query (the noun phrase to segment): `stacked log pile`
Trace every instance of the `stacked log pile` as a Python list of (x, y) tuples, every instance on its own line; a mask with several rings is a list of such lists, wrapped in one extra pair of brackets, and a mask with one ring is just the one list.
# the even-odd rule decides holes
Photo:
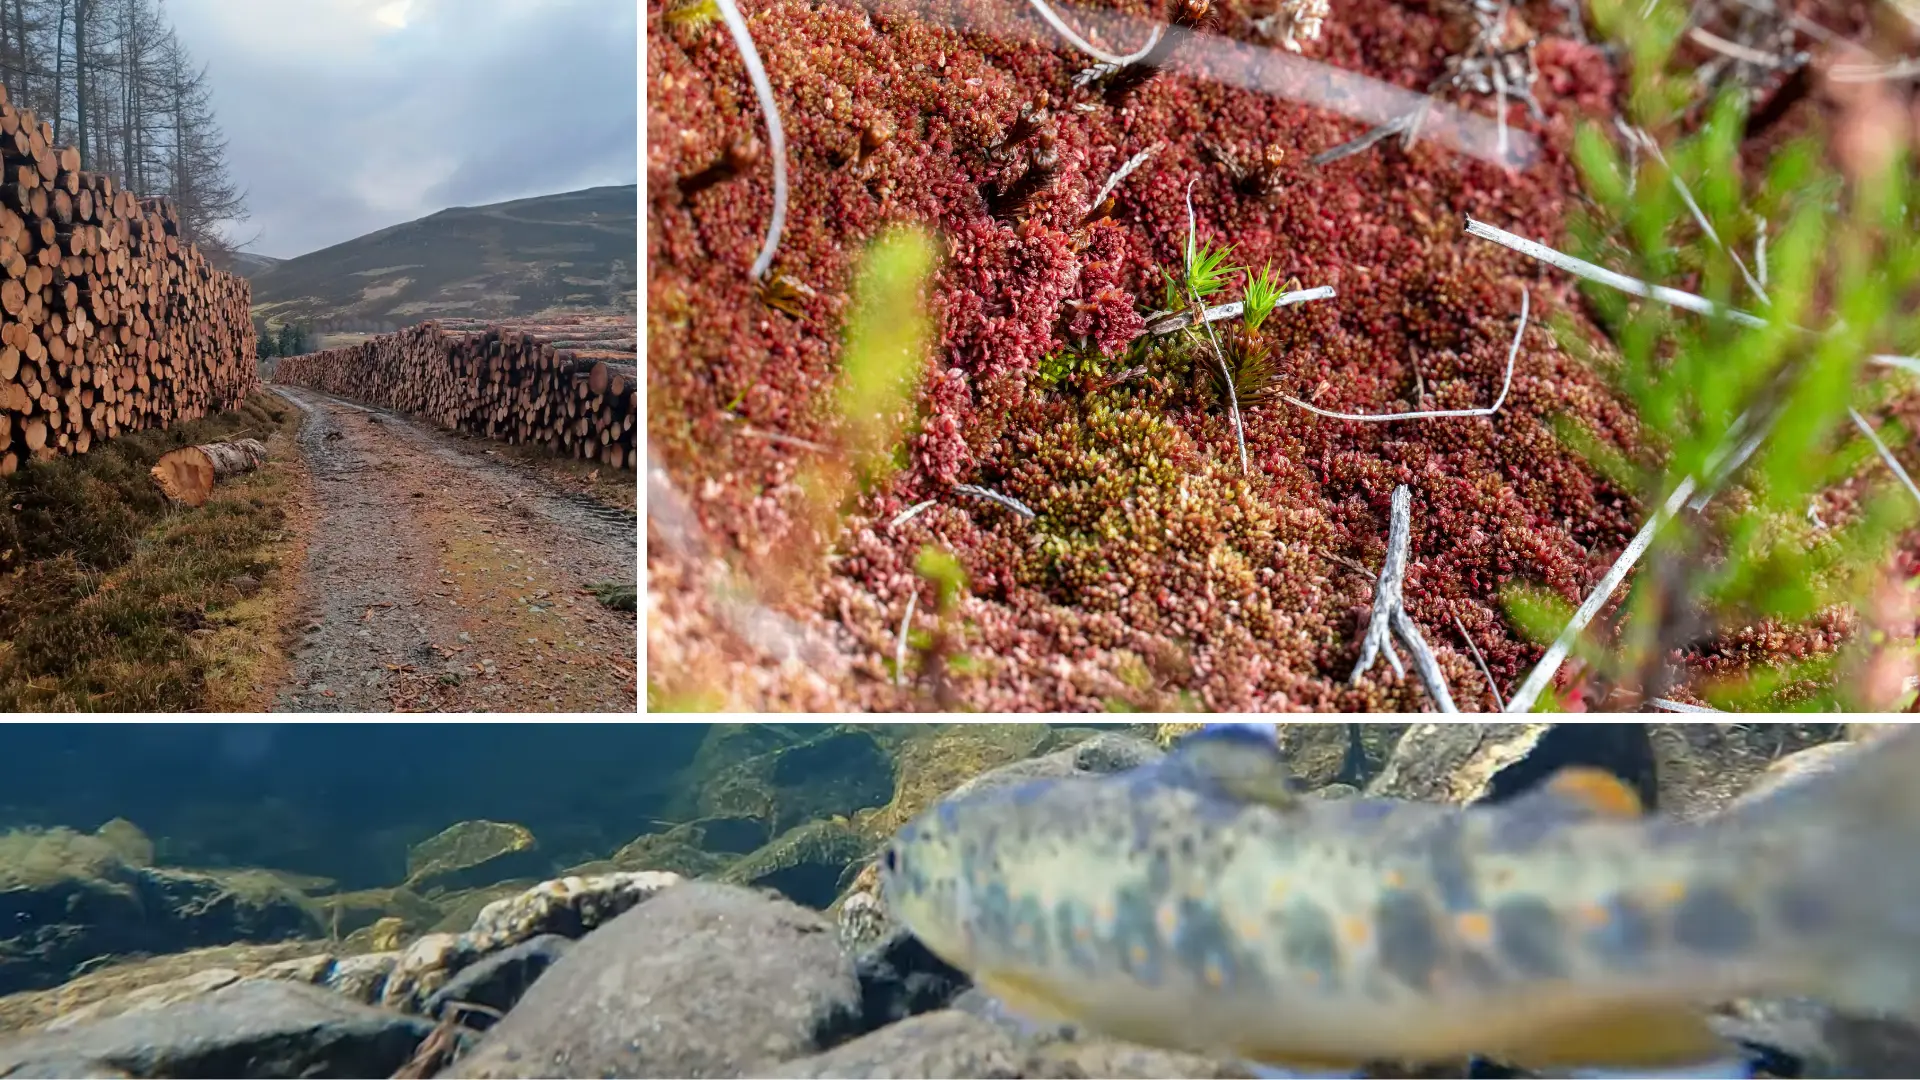
[(280, 360), (273, 381), (303, 387), (423, 417), (445, 428), (512, 443), (540, 445), (557, 454), (596, 461), (617, 468), (635, 466), (638, 385), (636, 323), (629, 317), (563, 315), (535, 321), (435, 320), (353, 345)]
[(50, 126), (28, 110), (13, 108), (0, 87), (0, 449), (0, 476), (13, 473), (27, 460), (88, 452), (93, 443), (126, 431), (163, 427), (234, 407), (258, 386), (249, 286), (245, 279), (217, 271), (180, 233), (178, 217), (164, 200), (138, 198), (105, 176), (82, 172), (75, 148), (54, 149)]

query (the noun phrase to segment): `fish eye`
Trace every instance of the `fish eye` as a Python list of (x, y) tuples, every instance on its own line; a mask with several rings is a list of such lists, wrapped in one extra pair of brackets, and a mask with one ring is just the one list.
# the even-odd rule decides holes
[(889, 845), (882, 857), (882, 868), (884, 872), (891, 875), (898, 872), (900, 861), (896, 847)]

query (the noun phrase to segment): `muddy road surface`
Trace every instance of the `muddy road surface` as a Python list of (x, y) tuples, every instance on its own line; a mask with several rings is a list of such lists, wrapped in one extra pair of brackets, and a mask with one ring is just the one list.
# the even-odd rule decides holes
[(310, 480), (298, 523), (305, 550), (289, 680), (274, 698), (277, 711), (636, 711), (636, 615), (604, 607), (591, 586), (635, 581), (638, 530), (635, 517), (548, 483), (537, 467), (511, 461), (409, 418), (301, 388), (273, 387), (306, 413), (297, 441)]

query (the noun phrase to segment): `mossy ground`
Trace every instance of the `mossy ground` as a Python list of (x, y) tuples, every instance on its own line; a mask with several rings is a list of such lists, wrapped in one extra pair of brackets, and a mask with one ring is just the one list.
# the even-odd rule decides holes
[[(301, 413), (276, 395), (260, 391), (234, 410), (162, 430), (127, 434), (80, 456), (32, 464), (0, 484), (0, 711), (258, 711), (285, 663), (277, 643), (281, 614), (300, 560), (285, 520), (301, 474), (291, 444)], [(258, 438), (269, 447), (269, 462), (252, 473), (221, 482), (202, 508), (169, 506), (147, 472), (170, 449), (238, 437)]]
[[(1465, 215), (1555, 243), (1581, 193), (1567, 150), (1577, 121), (1610, 122), (1623, 82), (1606, 54), (1565, 32), (1564, 13), (1548, 2), (1516, 5), (1508, 39), (1534, 37), (1542, 123), (1514, 105), (1509, 123), (1541, 140), (1539, 160), (1513, 173), (1425, 142), (1403, 150), (1395, 140), (1320, 168), (1307, 159), (1363, 130), (1328, 111), (1168, 71), (1116, 107), (1070, 85), (1084, 60), (1046, 34), (1023, 5), (769, 0), (746, 7), (785, 122), (794, 194), (774, 269), (812, 287), (797, 318), (763, 305), (746, 275), (772, 200), (764, 166), (687, 197), (675, 185), (763, 130), (753, 95), (724, 28), (649, 14), (649, 429), (652, 451), (744, 579), (809, 537), (801, 507), (808, 448), (739, 434), (745, 426), (831, 445), (838, 339), (861, 246), (895, 220), (928, 224), (943, 238), (945, 263), (931, 298), (940, 322), (899, 475), (858, 502), (809, 590), (778, 609), (816, 628), (846, 662), (842, 671), (766, 661), (701, 611), (709, 580), (650, 542), (649, 657), (649, 705), (917, 709), (932, 703), (923, 678), (896, 689), (892, 657), (909, 593), (920, 592), (923, 633), (932, 592), (914, 565), (926, 545), (954, 551), (970, 579), (947, 681), (960, 707), (987, 710), (1137, 708), (1408, 710), (1428, 705), (1417, 683), (1380, 670), (1347, 685), (1384, 546), (1390, 492), (1406, 483), (1415, 500), (1406, 598), (1463, 709), (1492, 708), (1493, 699), (1460, 633), (1472, 636), (1498, 684), (1511, 688), (1541, 652), (1507, 618), (1501, 595), (1514, 586), (1541, 587), (1574, 604), (1597, 582), (1644, 517), (1638, 495), (1604, 478), (1554, 432), (1567, 419), (1628, 455), (1639, 451), (1633, 414), (1574, 351), (1610, 355), (1568, 276), (1462, 234)], [(1339, 291), (1336, 299), (1278, 311), (1268, 323), (1281, 391), (1331, 410), (1371, 413), (1484, 406), (1498, 392), (1523, 287), (1533, 303), (1508, 399), (1496, 417), (1380, 423), (1332, 421), (1274, 401), (1244, 410), (1251, 475), (1241, 474), (1231, 423), (1188, 356), (1148, 353), (1146, 374), (1110, 390), (1075, 389), (1045, 377), (1072, 335), (1105, 342), (1108, 374), (1140, 359), (1117, 354), (1186, 244), (1188, 181), (1202, 240), (1234, 244), (1234, 261)], [(1461, 27), (1435, 3), (1350, 0), (1336, 7), (1309, 58), (1420, 91), (1441, 71)], [(1016, 179), (1025, 156), (988, 151), (1042, 93), (1051, 97), (1059, 172), (1018, 221), (993, 218), (981, 193)], [(1687, 663), (1715, 677), (1839, 647), (1849, 623), (1843, 612), (1806, 628), (1763, 625), (1694, 651)], [(1250, 162), (1270, 146), (1283, 152), (1271, 201), (1241, 194), (1207, 144)], [(1156, 156), (1121, 185), (1110, 221), (1083, 225), (1092, 195), (1119, 163), (1156, 144)], [(983, 484), (1032, 506), (1034, 521), (949, 494), (951, 483)], [(1826, 106), (1815, 95), (1768, 136), (1820, 130)], [(1227, 0), (1212, 32), (1249, 41), (1251, 7)], [(1840, 33), (1858, 30), (1862, 11), (1803, 8)], [(903, 507), (936, 496), (943, 501), (898, 529), (888, 523)], [(1147, 0), (1100, 5), (1157, 18)], [(1451, 98), (1484, 116), (1491, 101)], [(1581, 339), (1565, 349), (1550, 322)], [(1911, 418), (1911, 394), (1890, 415)]]

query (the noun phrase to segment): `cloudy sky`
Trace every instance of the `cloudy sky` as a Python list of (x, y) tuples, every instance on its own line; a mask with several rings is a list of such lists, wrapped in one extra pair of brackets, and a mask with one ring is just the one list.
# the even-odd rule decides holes
[(206, 65), (234, 181), (247, 192), (251, 220), (233, 231), (238, 240), (260, 235), (248, 251), (282, 258), (300, 255), (452, 206), (470, 206), (600, 185), (637, 183), (637, 3), (633, 0), (168, 0), (163, 8), (195, 60)]

